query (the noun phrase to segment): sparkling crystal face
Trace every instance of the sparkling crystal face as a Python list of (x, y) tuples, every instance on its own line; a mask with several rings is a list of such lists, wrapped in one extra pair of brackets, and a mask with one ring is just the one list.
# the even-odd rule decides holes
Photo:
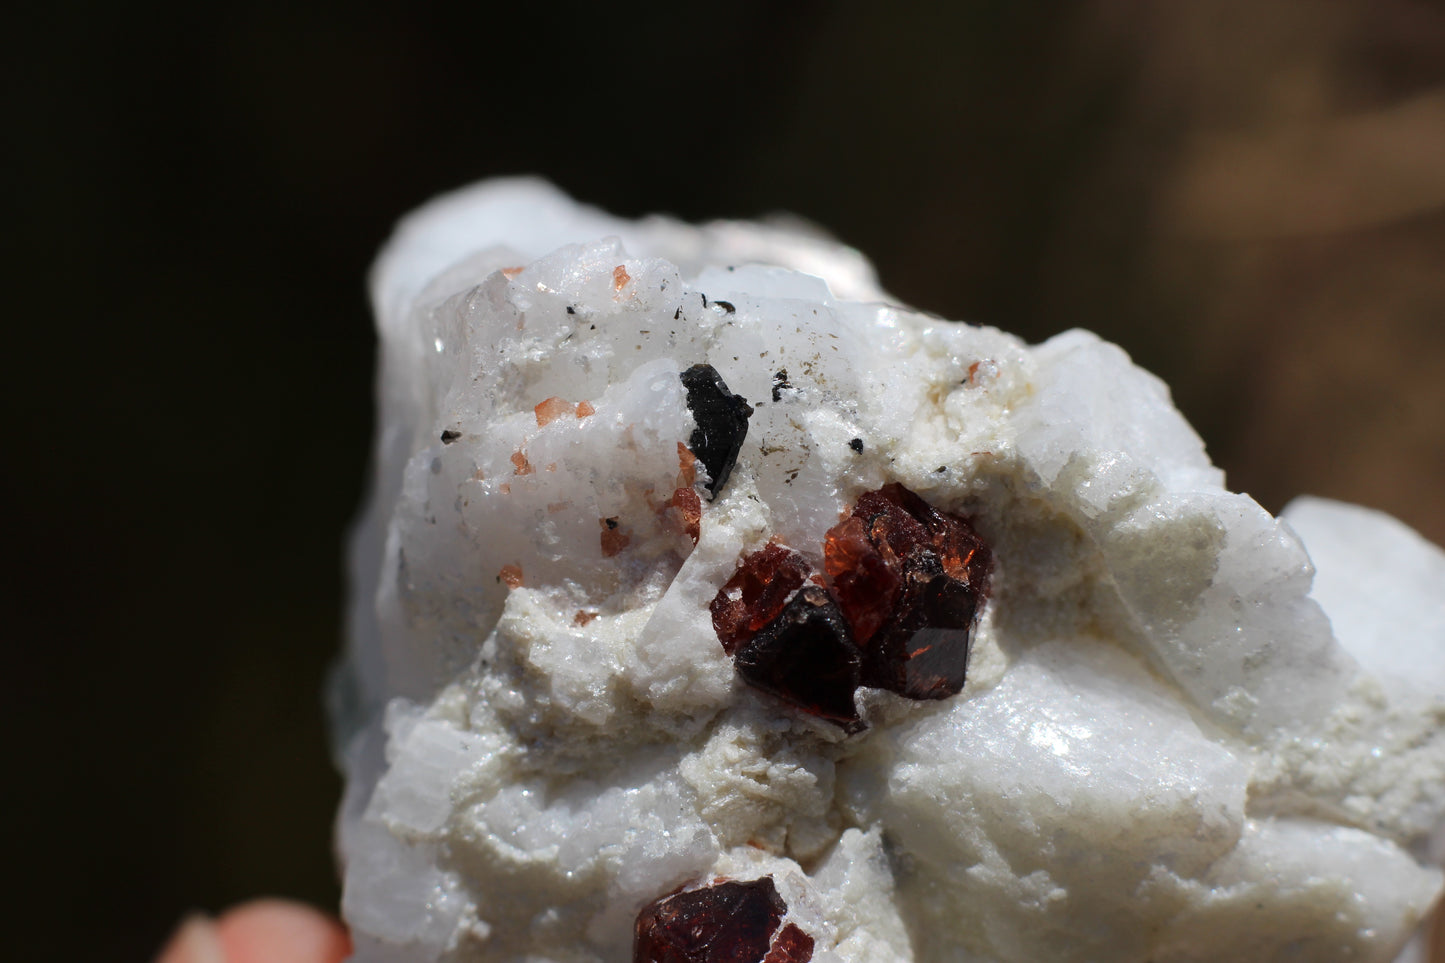
[(860, 496), (850, 516), (828, 531), (823, 544), (826, 587), (799, 552), (773, 543), (747, 556), (711, 604), (714, 629), (742, 677), (752, 685), (853, 732), (862, 729), (852, 695), (859, 685), (885, 689), (915, 700), (944, 699), (963, 690), (972, 629), (988, 587), (992, 554), (966, 520), (937, 510), (907, 488), (895, 483)]
[(802, 555), (781, 545), (770, 543), (762, 549), (747, 556), (710, 605), (713, 625), (725, 651), (732, 656), (738, 648), (781, 614), (789, 599), (803, 584), (809, 573), (809, 567)]
[(813, 939), (792, 923), (778, 930), (787, 907), (769, 876), (751, 882), (721, 881), (712, 885), (663, 897), (643, 909), (636, 920), (633, 963), (807, 963), (812, 959)]
[(789, 923), (779, 932), (762, 963), (808, 963), (813, 958), (814, 939), (794, 924)]

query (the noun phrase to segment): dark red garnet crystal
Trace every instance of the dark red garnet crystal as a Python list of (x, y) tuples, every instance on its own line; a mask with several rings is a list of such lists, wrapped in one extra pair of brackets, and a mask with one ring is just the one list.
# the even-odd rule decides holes
[(823, 549), (827, 588), (798, 552), (773, 543), (748, 556), (710, 605), (714, 628), (742, 677), (752, 685), (853, 732), (863, 728), (852, 699), (858, 685), (882, 688), (916, 700), (942, 699), (959, 693), (964, 685), (973, 625), (988, 588), (992, 553), (965, 519), (939, 511), (896, 482), (860, 496), (851, 514), (826, 534)]
[(787, 908), (770, 876), (753, 881), (718, 881), (707, 887), (675, 893), (658, 900), (643, 909), (636, 920), (633, 963), (810, 963), (814, 940), (793, 924), (778, 929)]
[(854, 701), (854, 693), (860, 682), (861, 657), (841, 611), (825, 589), (810, 583), (799, 590), (777, 615), (751, 638), (739, 646), (734, 655), (734, 665), (745, 682), (836, 724), (851, 732), (863, 729)]
[(824, 563), (840, 608), (853, 629), (855, 641), (862, 653), (862, 685), (887, 689), (913, 699), (943, 699), (963, 689), (973, 624), (987, 589), (991, 560), (989, 549), (964, 519), (936, 510), (909, 489), (895, 483), (859, 497), (852, 514), (825, 535)]

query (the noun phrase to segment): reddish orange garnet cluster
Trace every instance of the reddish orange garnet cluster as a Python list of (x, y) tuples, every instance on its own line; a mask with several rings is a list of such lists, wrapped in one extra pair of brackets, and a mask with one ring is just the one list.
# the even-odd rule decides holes
[(812, 572), (803, 555), (774, 543), (746, 557), (710, 605), (714, 629), (744, 679), (754, 686), (853, 732), (863, 728), (852, 697), (858, 685), (881, 688), (915, 700), (942, 700), (963, 690), (972, 628), (988, 589), (992, 553), (966, 520), (938, 510), (897, 482), (861, 495), (851, 514), (826, 533), (822, 552), (826, 578)]

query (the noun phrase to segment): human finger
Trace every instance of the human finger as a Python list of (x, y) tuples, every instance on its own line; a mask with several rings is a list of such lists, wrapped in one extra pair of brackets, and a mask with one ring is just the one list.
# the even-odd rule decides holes
[(333, 919), (303, 904), (273, 899), (262, 899), (243, 904), (228, 911), (216, 920), (197, 915), (184, 920), (155, 963), (341, 963), (350, 952), (350, 941), (344, 929)]

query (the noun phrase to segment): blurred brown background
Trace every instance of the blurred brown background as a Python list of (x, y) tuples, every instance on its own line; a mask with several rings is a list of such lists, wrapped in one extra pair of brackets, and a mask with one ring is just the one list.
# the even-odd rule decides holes
[(371, 337), (362, 284), (368, 261), (398, 215), (434, 193), (489, 174), (538, 171), (580, 197), (627, 215), (662, 209), (693, 219), (795, 210), (874, 256), (886, 286), (904, 300), (946, 316), (994, 324), (1036, 341), (1073, 325), (1096, 329), (1166, 379), (1234, 486), (1274, 509), (1304, 490), (1379, 506), (1445, 543), (1445, 6), (1413, 0), (958, 2), (927, 7), (821, 1), (671, 7), (382, 3), (212, 5), (163, 0), (111, 5), (27, 6), (0, 39), (5, 96), (6, 429), (6, 633), (12, 658), (2, 686), (10, 762), (5, 795), (14, 871), (29, 895), (5, 952), (10, 959), (143, 960), (181, 914), (267, 891), (335, 905), (328, 822), (340, 787), (328, 764), (318, 700), (323, 670), (339, 642), (341, 536), (360, 496), (370, 428)]

